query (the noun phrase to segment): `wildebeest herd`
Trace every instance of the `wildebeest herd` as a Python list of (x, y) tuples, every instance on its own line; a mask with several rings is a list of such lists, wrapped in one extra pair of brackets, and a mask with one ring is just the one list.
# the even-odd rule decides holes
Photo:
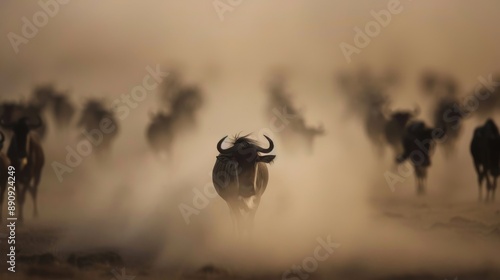
[[(349, 95), (348, 102), (349, 108), (363, 121), (367, 137), (381, 152), (386, 145), (394, 154), (394, 163), (399, 164), (408, 161), (414, 166), (417, 192), (423, 194), (433, 151), (438, 144), (443, 143), (447, 150), (453, 150), (453, 146), (460, 133), (464, 118), (464, 110), (455, 110), (458, 103), (456, 95), (458, 85), (453, 79), (428, 72), (422, 75), (421, 85), (424, 93), (436, 97), (432, 127), (419, 119), (421, 108), (415, 104), (414, 108), (393, 110), (385, 92), (399, 81), (395, 76), (374, 77), (368, 72), (361, 72), (356, 75), (342, 73), (339, 80), (341, 91)], [(108, 118), (116, 127), (120, 125), (112, 108), (105, 105), (105, 100), (88, 99), (80, 110), (72, 101), (67, 92), (62, 92), (49, 85), (35, 88), (31, 97), (26, 101), (4, 101), (0, 107), (0, 124), (3, 130), (0, 134), (0, 200), (4, 202), (7, 185), (7, 168), (10, 164), (16, 168), (17, 198), (19, 205), (19, 220), (23, 219), (23, 207), (27, 193), (32, 197), (34, 204), (34, 216), (38, 216), (37, 195), (45, 160), (43, 145), (48, 129), (46, 117), (51, 119), (57, 134), (74, 126), (86, 132), (98, 129), (101, 119)], [(221, 147), (226, 137), (217, 142), (216, 148), (219, 153), (213, 171), (213, 180), (216, 191), (228, 204), (238, 231), (251, 230), (253, 217), (266, 188), (269, 175), (266, 165), (274, 160), (275, 155), (261, 155), (273, 152), (274, 142), (268, 136), (269, 148), (263, 148), (255, 141), (246, 136), (235, 136), (229, 149)], [(153, 114), (149, 124), (145, 124), (144, 134), (153, 154), (169, 156), (178, 135), (196, 127), (198, 113), (205, 101), (200, 86), (186, 84), (177, 76), (173, 75), (161, 94), (159, 111)], [(307, 125), (302, 112), (296, 108), (286, 91), (283, 80), (273, 81), (268, 90), (268, 116), (285, 109), (291, 117), (279, 137), (288, 152), (301, 148), (311, 153), (315, 138), (326, 133), (322, 125), (315, 127)], [(478, 175), (479, 197), (482, 201), (481, 185), (486, 182), (486, 201), (494, 200), (497, 178), (500, 173), (500, 134), (494, 121), (490, 118), (473, 132), (470, 148), (475, 169)], [(105, 135), (97, 150), (97, 155), (106, 155), (119, 135), (119, 129)], [(241, 220), (242, 213), (250, 216), (245, 225)], [(5, 140), (9, 141), (8, 150), (4, 152), (3, 145)], [(225, 174), (221, 180), (220, 172)], [(73, 122), (78, 114), (77, 122)]]

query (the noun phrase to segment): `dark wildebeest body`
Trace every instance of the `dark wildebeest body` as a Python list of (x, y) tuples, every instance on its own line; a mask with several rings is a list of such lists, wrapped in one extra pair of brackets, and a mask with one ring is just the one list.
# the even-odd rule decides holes
[(406, 127), (410, 120), (415, 117), (420, 113), (420, 108), (417, 106), (414, 111), (401, 111), (389, 112), (386, 117), (387, 119), (384, 126), (384, 133), (385, 139), (387, 143), (394, 151), (396, 155), (397, 155), (403, 152), (403, 147), (402, 143)]
[(7, 187), (8, 177), (8, 168), (10, 164), (10, 161), (6, 154), (2, 151), (5, 138), (4, 134), (0, 131), (0, 219), (2, 219), (2, 214), (4, 195), (6, 191)]
[[(274, 145), (271, 139), (265, 136), (269, 143), (269, 147), (265, 149), (259, 146), (257, 142), (246, 137), (235, 137), (232, 148), (222, 149), (222, 144), (227, 136), (218, 141), (217, 148), (219, 152), (213, 171), (212, 177), (215, 188), (217, 192), (226, 202), (230, 208), (233, 224), (239, 233), (243, 233), (245, 230), (250, 233), (253, 227), (253, 223), (254, 217), (260, 202), (260, 199), (266, 188), (269, 176), (266, 163), (271, 163), (275, 157), (274, 155), (261, 155), (261, 153), (268, 153), (273, 150)], [(248, 224), (243, 224), (242, 214), (248, 214)]]
[(312, 152), (313, 148), (314, 139), (319, 136), (324, 135), (325, 132), (323, 126), (314, 127), (307, 125), (303, 114), (296, 108), (292, 104), (291, 96), (285, 92), (283, 81), (279, 80), (270, 85), (269, 98), (268, 115), (271, 119), (271, 123), (276, 129), (280, 131), (280, 135), (287, 150), (293, 151), (297, 151), (297, 148), (304, 148), (308, 153)]
[(435, 128), (442, 130), (446, 136), (446, 140), (445, 144), (446, 152), (450, 153), (453, 149), (456, 142), (457, 141), (461, 131), (462, 121), (463, 117), (461, 112), (458, 107), (459, 102), (454, 98), (448, 97), (440, 100), (437, 105), (434, 114), (434, 124)]
[(75, 114), (75, 108), (65, 95), (55, 95), (51, 101), (52, 114), (55, 122), (59, 128), (67, 128), (71, 122)]
[(42, 125), (33, 131), (37, 133), (34, 136), (39, 140), (44, 139), (46, 135), (47, 131), (47, 127), (43, 122), (42, 111), (43, 113), (42, 107), (34, 103), (30, 103), (26, 104), (13, 102), (6, 102), (1, 105), (1, 114), (0, 119), (7, 123), (14, 123), (23, 118), (27, 118), (31, 119), (40, 118), (42, 119)]
[(413, 121), (406, 127), (402, 142), (403, 146), (403, 153), (397, 157), (397, 162), (401, 163), (408, 159), (409, 159), (414, 168), (415, 172), (417, 188), (417, 193), (422, 195), (425, 191), (425, 183), (427, 175), (427, 170), (431, 165), (431, 157), (435, 143), (433, 136), (433, 129), (426, 126), (424, 122), (420, 121)]
[(497, 178), (500, 174), (500, 135), (496, 125), (492, 119), (488, 119), (484, 125), (476, 128), (474, 132), (470, 147), (470, 151), (472, 155), (475, 169), (478, 176), (479, 196), (479, 200), (482, 200), (482, 183), (485, 178), (486, 180), (486, 187), (487, 191), (485, 200), (488, 201), (488, 199), (494, 200), (495, 192), (497, 184)]
[(175, 122), (171, 115), (163, 113), (158, 113), (152, 117), (152, 121), (148, 127), (146, 133), (146, 137), (149, 144), (152, 150), (157, 153), (161, 153), (163, 152), (170, 153), (171, 148), (174, 137), (174, 128)]
[(164, 112), (160, 112), (152, 115), (151, 122), (146, 130), (146, 137), (151, 149), (157, 154), (170, 153), (172, 149), (173, 143), (178, 134), (189, 130), (196, 126), (196, 114), (203, 103), (203, 98), (199, 89), (194, 86), (184, 86), (177, 84), (169, 90), (171, 91), (168, 96), (166, 93), (161, 101), (168, 103), (168, 113)]
[(118, 133), (118, 123), (112, 111), (105, 108), (98, 100), (89, 100), (86, 105), (78, 122), (78, 127), (82, 127), (86, 133), (92, 134), (92, 131), (98, 131), (97, 135), (103, 135), (94, 139), (95, 143), (92, 143), (97, 154), (98, 155), (102, 155), (110, 150), (112, 144)]
[(42, 169), (44, 165), (45, 159), (42, 147), (29, 132), (42, 125), (41, 119), (38, 117), (38, 123), (34, 124), (30, 124), (28, 118), (24, 117), (13, 123), (9, 123), (2, 120), (1, 125), (5, 128), (13, 132), (13, 136), (8, 149), (7, 154), (11, 164), (15, 168), (16, 184), (16, 198), (19, 204), (17, 208), (19, 221), (23, 221), (23, 209), (26, 193), (29, 192), (32, 197), (34, 205), (34, 216), (38, 217), (37, 195), (38, 187), (40, 182)]

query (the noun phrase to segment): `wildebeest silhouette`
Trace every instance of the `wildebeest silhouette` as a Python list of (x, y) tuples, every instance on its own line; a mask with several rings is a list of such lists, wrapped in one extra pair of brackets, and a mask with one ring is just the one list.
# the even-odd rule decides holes
[(37, 133), (32, 136), (39, 140), (43, 140), (47, 133), (47, 127), (45, 124), (43, 116), (43, 107), (33, 102), (28, 103), (26, 102), (15, 102), (7, 101), (0, 104), (0, 119), (1, 119), (8, 123), (12, 123), (16, 122), (22, 118), (26, 118), (33, 119), (40, 118), (42, 121), (42, 125), (33, 131)]
[(235, 136), (232, 140), (232, 146), (228, 148), (224, 149), (222, 145), (227, 136), (223, 137), (217, 144), (217, 149), (219, 153), (213, 169), (212, 179), (217, 193), (225, 200), (229, 207), (234, 227), (240, 235), (245, 232), (250, 233), (252, 232), (255, 214), (259, 205), (261, 197), (267, 186), (269, 175), (266, 163), (270, 163), (275, 159), (275, 155), (260, 155), (270, 153), (274, 147), (273, 141), (269, 137), (265, 136), (269, 143), (269, 148), (263, 148), (254, 140), (247, 137), (247, 136)]
[(470, 150), (473, 159), (474, 165), (478, 178), (479, 196), (479, 200), (482, 201), (482, 184), (484, 179), (486, 182), (486, 196), (485, 201), (494, 200), (497, 183), (497, 179), (500, 173), (500, 136), (498, 128), (494, 121), (491, 119), (487, 119), (483, 126), (478, 126), (474, 131), (472, 140), (470, 146)]
[(27, 191), (30, 193), (34, 204), (34, 216), (38, 217), (37, 193), (41, 177), (41, 173), (45, 162), (45, 156), (42, 147), (38, 141), (34, 138), (30, 132), (38, 127), (42, 126), (42, 120), (38, 117), (35, 122), (26, 117), (23, 117), (14, 122), (7, 122), (2, 119), (0, 123), (1, 126), (13, 132), (13, 135), (7, 153), (9, 159), (11, 164), (15, 169), (16, 183), (16, 198), (19, 204), (17, 208), (18, 219), (21, 223), (24, 217), (23, 214), (23, 208)]
[(446, 141), (443, 142), (445, 150), (449, 155), (451, 151), (452, 152), (459, 137), (462, 129), (462, 125), (464, 116), (461, 109), (457, 107), (459, 103), (457, 99), (453, 97), (445, 97), (440, 99), (436, 105), (433, 118), (435, 128), (441, 129), (446, 136)]
[(158, 155), (170, 154), (174, 141), (180, 133), (187, 131), (196, 126), (196, 116), (203, 103), (203, 99), (200, 88), (193, 86), (186, 86), (178, 84), (173, 88), (164, 89), (170, 93), (162, 96), (163, 104), (167, 107), (162, 111), (151, 115), (151, 121), (146, 130), (146, 137), (151, 149)]
[(406, 127), (408, 123), (420, 113), (420, 107), (417, 105), (413, 111), (407, 110), (389, 111), (384, 113), (385, 117), (384, 132), (385, 140), (389, 146), (393, 149), (396, 155), (402, 153), (403, 149), (402, 142)]
[(315, 138), (319, 136), (324, 135), (325, 131), (322, 124), (316, 127), (307, 125), (303, 113), (292, 104), (291, 96), (285, 92), (284, 83), (283, 79), (277, 79), (272, 81), (269, 90), (269, 100), (267, 112), (268, 117), (274, 119), (286, 117), (286, 120), (282, 120), (283, 122), (282, 127), (279, 128), (279, 136), (283, 141), (286, 148), (291, 151), (295, 151), (298, 149), (304, 149), (308, 152), (312, 152)]
[[(119, 125), (114, 114), (114, 112), (106, 108), (101, 101), (94, 99), (89, 99), (85, 105), (78, 122), (77, 126), (82, 128), (87, 133), (92, 133), (92, 131), (96, 131), (100, 132), (95, 134), (101, 134), (103, 138), (97, 137), (100, 141), (96, 140), (97, 142), (93, 144), (93, 148), (98, 156), (102, 156), (111, 150), (112, 143), (116, 138), (119, 132)], [(106, 122), (106, 127), (110, 127), (109, 131), (103, 131), (102, 128)]]
[(10, 164), (10, 161), (6, 154), (3, 152), (3, 148), (5, 137), (5, 136), (1, 131), (0, 133), (0, 219), (2, 219), (2, 214), (4, 195), (6, 193), (8, 178), (9, 177), (8, 172), (8, 168)]
[(417, 188), (417, 194), (424, 194), (428, 168), (431, 166), (431, 158), (435, 145), (435, 140), (441, 138), (443, 134), (434, 134), (434, 129), (429, 127), (422, 121), (412, 121), (407, 125), (403, 138), (403, 151), (396, 159), (399, 164), (409, 159), (414, 168)]

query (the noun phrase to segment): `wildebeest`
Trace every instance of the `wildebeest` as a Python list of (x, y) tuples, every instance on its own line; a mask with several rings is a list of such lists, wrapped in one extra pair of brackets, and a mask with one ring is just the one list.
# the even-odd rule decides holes
[(36, 133), (34, 136), (40, 140), (44, 139), (47, 133), (47, 128), (43, 119), (43, 108), (39, 105), (32, 102), (28, 103), (16, 102), (3, 102), (0, 106), (0, 119), (1, 119), (8, 123), (12, 123), (16, 122), (22, 118), (30, 118), (28, 119), (41, 118), (42, 120), (42, 125), (34, 130)]
[(175, 85), (175, 92), (171, 92), (168, 97), (164, 96), (163, 102), (168, 102), (168, 107), (163, 111), (151, 115), (151, 121), (146, 130), (146, 138), (152, 150), (157, 154), (170, 153), (174, 141), (178, 134), (187, 131), (196, 126), (196, 115), (203, 103), (203, 99), (200, 89), (195, 86), (187, 86)]
[(151, 115), (151, 122), (148, 127), (146, 131), (146, 137), (148, 142), (150, 146), (153, 151), (160, 154), (164, 152), (168, 154), (171, 150), (173, 140), (175, 131), (174, 127), (175, 125), (175, 121), (172, 116), (168, 114), (163, 112), (159, 112)]
[(32, 136), (31, 131), (43, 125), (41, 120), (38, 116), (36, 123), (31, 122), (28, 117), (23, 117), (15, 122), (6, 122), (2, 119), (0, 123), (1, 126), (13, 132), (13, 135), (7, 153), (8, 158), (15, 169), (16, 183), (16, 198), (19, 204), (17, 208), (19, 221), (23, 221), (23, 206), (25, 201), (26, 193), (30, 192), (34, 205), (34, 217), (38, 216), (37, 196), (38, 188), (40, 182), (42, 169), (45, 161), (44, 153), (42, 147), (36, 139)]
[(87, 101), (77, 125), (82, 128), (87, 135), (95, 135), (89, 138), (93, 138), (93, 149), (96, 151), (97, 155), (102, 155), (110, 150), (113, 142), (117, 136), (119, 131), (119, 127), (113, 111), (108, 109), (98, 100), (91, 99)]
[(75, 114), (75, 109), (73, 105), (69, 100), (67, 96), (62, 94), (57, 94), (59, 95), (55, 95), (51, 101), (51, 107), (54, 120), (58, 127), (62, 128), (66, 128), (71, 122)]
[(500, 174), (500, 136), (498, 128), (492, 119), (488, 119), (484, 125), (477, 127), (474, 131), (473, 137), (470, 146), (470, 151), (472, 155), (475, 169), (478, 177), (479, 195), (479, 200), (482, 200), (482, 183), (485, 178), (486, 182), (486, 196), (485, 201), (494, 200), (497, 183), (497, 178)]
[(408, 123), (420, 113), (420, 109), (417, 105), (413, 111), (400, 110), (392, 112), (386, 112), (385, 114), (386, 121), (385, 119), (384, 132), (385, 140), (390, 147), (395, 151), (395, 155), (401, 153), (403, 148), (402, 146), (402, 142), (405, 130)]
[(10, 161), (6, 154), (3, 151), (3, 147), (5, 138), (4, 134), (0, 131), (0, 219), (2, 219), (2, 211), (3, 207), (4, 193), (5, 193), (7, 188), (8, 174), (8, 168), (10, 164)]
[(406, 127), (402, 141), (403, 147), (403, 151), (396, 159), (398, 163), (402, 163), (408, 159), (409, 159), (414, 168), (415, 172), (417, 189), (417, 194), (423, 194), (425, 191), (425, 183), (428, 169), (431, 165), (431, 158), (435, 144), (435, 140), (441, 138), (443, 134), (438, 134), (434, 133), (434, 129), (429, 127), (422, 121), (413, 121)]
[(459, 101), (452, 97), (446, 97), (440, 99), (437, 104), (434, 113), (434, 127), (441, 130), (446, 136), (445, 147), (445, 151), (448, 152), (452, 151), (461, 131), (463, 119), (462, 110), (458, 107)]
[[(213, 170), (212, 178), (216, 191), (226, 202), (229, 206), (234, 227), (240, 234), (246, 231), (250, 233), (253, 227), (254, 217), (260, 202), (261, 197), (267, 186), (269, 175), (266, 163), (270, 163), (275, 159), (275, 155), (260, 155), (270, 153), (274, 147), (273, 141), (269, 137), (265, 136), (269, 143), (269, 148), (262, 148), (256, 141), (251, 139), (246, 136), (234, 136), (231, 147), (224, 149), (222, 145), (227, 136), (224, 136), (217, 144), (217, 149), (220, 153), (217, 157)], [(248, 215), (248, 220), (243, 220), (244, 214)]]
[(312, 152), (314, 140), (317, 136), (322, 136), (325, 132), (322, 125), (315, 127), (307, 125), (303, 114), (292, 103), (291, 96), (285, 92), (284, 85), (282, 80), (276, 80), (270, 85), (269, 96), (268, 115), (271, 120), (272, 126), (277, 124), (272, 120), (280, 120), (282, 123), (275, 128), (279, 131), (279, 136), (283, 139), (283, 143), (288, 150), (295, 151), (299, 148), (304, 149), (309, 152)]

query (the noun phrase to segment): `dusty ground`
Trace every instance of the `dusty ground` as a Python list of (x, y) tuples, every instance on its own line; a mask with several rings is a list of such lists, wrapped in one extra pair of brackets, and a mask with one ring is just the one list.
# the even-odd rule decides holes
[[(270, 272), (255, 271), (245, 272), (210, 264), (200, 267), (191, 267), (185, 264), (165, 264), (155, 265), (154, 254), (145, 253), (139, 256), (125, 248), (102, 247), (76, 251), (62, 247), (59, 242), (67, 233), (63, 227), (45, 226), (32, 222), (18, 229), (17, 234), (18, 254), (17, 273), (3, 273), (1, 279), (133, 279), (282, 279), (282, 271)], [(425, 240), (430, 236), (439, 236), (452, 240), (458, 240), (457, 247), (461, 243), (471, 245), (477, 244), (478, 252), (469, 252), (481, 256), (481, 246), (486, 246), (493, 250), (500, 248), (500, 206), (496, 204), (481, 204), (472, 202), (448, 204), (426, 202), (425, 200), (396, 200), (386, 199), (374, 202), (377, 208), (376, 217), (388, 225), (402, 226)], [(444, 279), (477, 280), (500, 279), (500, 269), (493, 261), (467, 267), (453, 266), (441, 269), (431, 268), (421, 269), (416, 273), (411, 271), (403, 272), (397, 269), (392, 270), (385, 268), (378, 269), (367, 264), (371, 261), (375, 262), (379, 256), (373, 255), (367, 249), (367, 254), (358, 260), (353, 259), (347, 264), (341, 266), (333, 264), (331, 268), (323, 267), (321, 272), (313, 273), (308, 279)], [(5, 271), (5, 261), (6, 243), (2, 241), (2, 271)], [(408, 251), (409, 255), (419, 253)], [(454, 254), (450, 249), (449, 255)], [(395, 269), (399, 265), (394, 263)]]

